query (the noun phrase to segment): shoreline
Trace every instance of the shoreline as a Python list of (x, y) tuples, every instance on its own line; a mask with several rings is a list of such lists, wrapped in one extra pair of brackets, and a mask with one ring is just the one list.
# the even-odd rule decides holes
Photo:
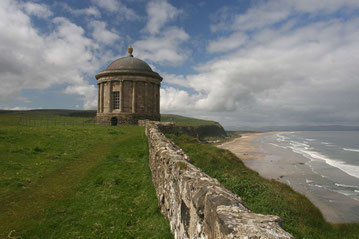
[(217, 147), (229, 150), (241, 159), (247, 167), (257, 172), (263, 177), (269, 179), (274, 179), (280, 182), (288, 185), (294, 190), (306, 196), (322, 213), (324, 218), (331, 223), (348, 223), (359, 222), (359, 202), (344, 195), (334, 192), (330, 192), (321, 187), (313, 182), (311, 186), (308, 186), (308, 181), (311, 177), (313, 173), (311, 169), (306, 164), (311, 160), (301, 155), (296, 153), (291, 150), (282, 148), (262, 142), (262, 138), (279, 132), (263, 132), (259, 133), (246, 133), (237, 138), (219, 145)]
[(237, 137), (232, 140), (223, 143), (219, 145), (217, 145), (217, 147), (229, 150), (237, 156), (243, 160), (251, 160), (258, 159), (265, 156), (264, 152), (261, 152), (259, 146), (253, 143), (253, 141), (257, 140), (260, 136), (271, 132), (262, 132), (258, 133), (254, 132), (252, 133), (247, 133), (241, 134), (241, 137)]

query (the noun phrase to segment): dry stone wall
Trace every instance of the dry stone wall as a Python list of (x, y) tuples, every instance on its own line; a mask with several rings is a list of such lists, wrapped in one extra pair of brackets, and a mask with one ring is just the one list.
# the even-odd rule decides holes
[(157, 122), (141, 121), (139, 125), (145, 125), (148, 139), (150, 154), (150, 166), (152, 173), (152, 178), (162, 213), (167, 217), (170, 223), (171, 229), (176, 239), (193, 238), (242, 238), (252, 239), (293, 238), (290, 234), (284, 231), (280, 226), (280, 218), (276, 216), (256, 214), (252, 212), (248, 209), (240, 198), (229, 191), (216, 180), (210, 177), (191, 164), (188, 156), (177, 146), (160, 132), (158, 125), (162, 128), (167, 124)]

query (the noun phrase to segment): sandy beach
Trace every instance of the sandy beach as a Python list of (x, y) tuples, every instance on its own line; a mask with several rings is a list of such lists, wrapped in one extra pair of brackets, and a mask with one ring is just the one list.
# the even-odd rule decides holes
[(244, 133), (246, 134), (241, 134), (241, 137), (235, 138), (232, 140), (224, 143), (220, 145), (217, 147), (229, 150), (234, 153), (240, 158), (244, 160), (249, 160), (258, 159), (265, 156), (265, 154), (260, 150), (259, 145), (253, 143), (257, 138), (266, 133)]
[[(266, 133), (249, 133), (243, 134), (241, 138), (236, 138), (228, 142), (218, 145), (218, 147), (229, 150), (238, 156), (244, 162), (246, 166), (256, 171), (263, 177), (276, 180), (289, 185), (296, 191), (301, 193), (311, 200), (313, 204), (317, 206), (321, 211), (326, 220), (333, 223), (342, 223), (359, 222), (359, 202), (342, 194), (326, 190), (317, 184), (311, 182), (319, 182), (323, 179), (314, 174), (311, 168), (308, 167), (307, 163), (309, 159), (288, 149), (280, 148), (264, 142), (263, 138), (272, 136), (276, 132), (270, 132)], [(338, 172), (335, 170), (335, 176), (338, 177)], [(330, 168), (328, 168), (328, 173), (331, 173)]]

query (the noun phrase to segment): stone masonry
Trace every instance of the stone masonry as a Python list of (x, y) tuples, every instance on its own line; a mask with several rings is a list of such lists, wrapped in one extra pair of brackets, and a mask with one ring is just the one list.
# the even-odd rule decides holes
[(158, 125), (160, 124), (162, 128), (167, 126), (163, 123), (146, 121), (141, 121), (138, 123), (146, 126), (146, 134), (148, 138), (150, 154), (150, 166), (152, 173), (152, 178), (162, 213), (167, 217), (170, 223), (171, 229), (176, 239), (195, 238), (227, 238), (256, 239), (293, 238), (290, 234), (284, 231), (280, 226), (280, 218), (276, 216), (257, 214), (248, 209), (240, 198), (229, 191), (216, 180), (210, 177), (191, 164), (188, 156), (177, 146), (160, 132)]

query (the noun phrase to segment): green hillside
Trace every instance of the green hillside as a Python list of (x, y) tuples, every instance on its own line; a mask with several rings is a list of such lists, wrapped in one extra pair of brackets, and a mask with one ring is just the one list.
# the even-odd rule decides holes
[[(18, 124), (19, 114), (14, 113), (8, 114), (0, 114), (0, 238), (173, 238), (167, 221), (160, 212), (148, 165), (148, 150), (147, 141), (143, 127), (133, 126), (112, 127), (91, 125), (71, 126), (64, 125), (50, 126), (24, 126)], [(67, 117), (60, 117), (65, 121)]]
[(170, 114), (161, 114), (161, 121), (164, 122), (173, 122), (180, 126), (195, 126), (214, 125), (219, 125), (219, 123), (214, 121), (205, 120), (187, 117), (178, 115)]
[(219, 140), (228, 136), (223, 128), (218, 122), (193, 118), (170, 114), (161, 114), (161, 122), (172, 122), (176, 124), (175, 132), (171, 133), (180, 134), (186, 134), (197, 138), (200, 140), (206, 141)]

